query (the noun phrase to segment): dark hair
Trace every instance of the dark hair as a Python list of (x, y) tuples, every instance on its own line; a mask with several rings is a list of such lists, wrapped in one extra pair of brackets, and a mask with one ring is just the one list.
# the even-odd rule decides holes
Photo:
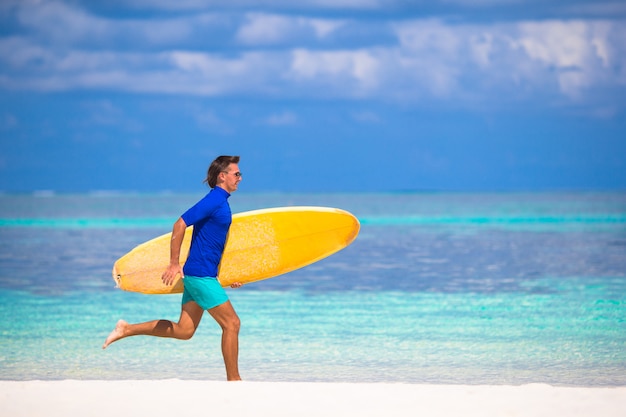
[(208, 170), (206, 179), (203, 181), (208, 184), (210, 188), (214, 188), (217, 183), (217, 179), (220, 173), (226, 171), (230, 164), (239, 164), (240, 156), (219, 156), (212, 162)]

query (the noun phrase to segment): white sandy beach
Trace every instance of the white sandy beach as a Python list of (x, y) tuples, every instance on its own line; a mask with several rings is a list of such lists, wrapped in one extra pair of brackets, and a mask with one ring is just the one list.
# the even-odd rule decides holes
[(398, 384), (236, 382), (168, 380), (148, 381), (67, 381), (0, 381), (0, 415), (4, 417), (30, 416), (62, 417), (133, 416), (168, 417), (188, 414), (250, 416), (436, 416), (488, 417), (493, 416), (566, 416), (623, 417), (626, 409), (626, 387), (607, 388), (557, 387), (541, 384), (513, 386), (422, 385)]

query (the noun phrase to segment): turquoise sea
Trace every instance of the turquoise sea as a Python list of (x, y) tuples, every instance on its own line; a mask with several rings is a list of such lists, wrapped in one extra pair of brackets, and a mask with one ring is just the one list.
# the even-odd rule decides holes
[[(243, 322), (240, 337), (240, 368), (243, 379), (262, 381), (301, 381), (490, 384), (548, 383), (555, 385), (598, 386), (626, 385), (626, 192), (322, 194), (250, 194), (240, 191), (229, 199), (234, 212), (278, 206), (307, 205), (338, 207), (353, 212), (362, 222), (361, 234), (350, 247), (320, 262), (287, 275), (227, 291)], [(156, 194), (152, 195), (101, 193), (74, 195), (0, 195), (0, 378), (6, 380), (108, 379), (225, 379), (220, 348), (220, 330), (207, 314), (192, 341), (180, 341), (143, 337), (125, 339), (102, 351), (101, 344), (120, 317), (133, 322), (159, 318), (178, 319), (180, 295), (141, 295), (115, 289), (110, 270), (115, 260), (141, 242), (170, 231), (175, 218), (204, 194)]]

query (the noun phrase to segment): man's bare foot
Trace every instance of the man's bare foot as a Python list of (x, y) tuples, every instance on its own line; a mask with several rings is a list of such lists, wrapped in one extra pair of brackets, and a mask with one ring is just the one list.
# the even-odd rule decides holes
[(116, 325), (114, 329), (109, 335), (103, 344), (102, 349), (106, 349), (110, 344), (124, 337), (124, 331), (128, 323), (123, 320), (119, 320)]

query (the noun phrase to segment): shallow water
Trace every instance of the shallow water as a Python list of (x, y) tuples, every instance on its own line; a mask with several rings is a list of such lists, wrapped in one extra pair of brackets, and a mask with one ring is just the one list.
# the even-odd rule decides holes
[[(243, 323), (240, 339), (240, 369), (245, 380), (509, 384), (540, 382), (562, 385), (626, 385), (626, 195), (622, 193), (422, 194), (245, 195), (237, 193), (230, 200), (233, 212), (288, 205), (315, 205), (339, 207), (353, 212), (362, 222), (361, 234), (350, 247), (320, 262), (284, 276), (228, 291)], [(207, 315), (193, 339), (185, 342), (143, 337), (122, 340), (103, 352), (100, 345), (120, 317), (130, 321), (178, 317), (181, 296), (149, 296), (115, 290), (110, 270), (114, 261), (137, 244), (170, 230), (172, 222), (201, 195), (134, 195), (96, 194), (67, 196), (0, 196), (0, 311), (5, 319), (0, 326), (0, 368), (2, 379), (132, 379), (163, 378), (224, 379), (218, 327)]]

